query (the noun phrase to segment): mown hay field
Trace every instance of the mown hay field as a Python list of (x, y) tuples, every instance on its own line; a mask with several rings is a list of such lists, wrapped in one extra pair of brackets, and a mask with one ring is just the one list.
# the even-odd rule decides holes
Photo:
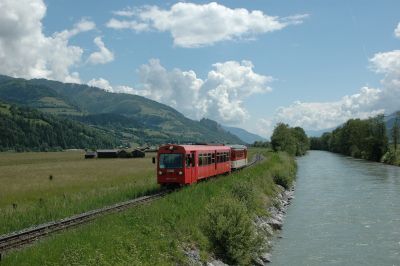
[(84, 159), (83, 151), (67, 151), (69, 152), (27, 153), (0, 153), (0, 234), (2, 234), (52, 220), (66, 217), (78, 213), (136, 197), (157, 189), (155, 166), (150, 158), (156, 154), (146, 154), (146, 158), (118, 159)]

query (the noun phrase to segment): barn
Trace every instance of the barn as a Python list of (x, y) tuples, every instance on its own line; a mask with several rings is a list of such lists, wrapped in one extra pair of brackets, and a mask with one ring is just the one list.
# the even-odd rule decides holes
[(138, 149), (136, 149), (132, 151), (132, 157), (135, 158), (144, 158), (145, 156), (145, 152)]
[(100, 158), (118, 158), (119, 150), (115, 149), (105, 149), (103, 150), (97, 150), (97, 157)]

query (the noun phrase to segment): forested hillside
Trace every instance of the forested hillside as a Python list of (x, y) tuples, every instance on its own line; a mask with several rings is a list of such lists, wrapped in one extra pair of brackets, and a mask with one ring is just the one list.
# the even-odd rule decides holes
[(91, 128), (81, 123), (57, 117), (29, 108), (22, 108), (12, 105), (0, 103), (0, 151), (14, 150), (19, 151), (46, 151), (73, 148), (102, 148), (113, 147), (119, 144), (117, 140), (109, 135), (105, 134), (99, 130)]
[(34, 80), (17, 79), (5, 76), (0, 76), (0, 98), (3, 102), (27, 106), (48, 113), (81, 122), (94, 128), (99, 129), (116, 138), (125, 144), (137, 143), (142, 144), (146, 143), (157, 144), (169, 142), (208, 142), (231, 143), (243, 143), (238, 137), (224, 130), (218, 124), (218, 131), (214, 123), (204, 123), (189, 119), (170, 107), (140, 96), (127, 94), (110, 93), (98, 88), (77, 84), (69, 84), (42, 79)]

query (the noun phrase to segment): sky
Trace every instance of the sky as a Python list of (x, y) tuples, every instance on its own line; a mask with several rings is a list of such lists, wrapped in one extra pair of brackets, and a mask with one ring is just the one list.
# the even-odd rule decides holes
[(361, 0), (304, 0), (202, 1), (179, 2), (175, 1), (39, 0), (0, 0), (0, 74), (25, 78), (42, 78), (91, 85), (116, 93), (127, 93), (141, 95), (171, 106), (192, 119), (210, 118), (224, 125), (237, 126), (266, 137), (270, 136), (276, 123), (281, 122), (311, 130), (318, 130), (335, 127), (351, 118), (365, 118), (382, 113), (388, 114), (400, 109), (400, 0), (369, 1)]

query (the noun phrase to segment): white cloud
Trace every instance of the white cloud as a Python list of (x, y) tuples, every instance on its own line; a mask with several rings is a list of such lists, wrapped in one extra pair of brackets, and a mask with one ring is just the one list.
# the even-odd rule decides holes
[(87, 83), (89, 86), (96, 87), (100, 88), (106, 91), (113, 92), (113, 88), (109, 82), (109, 81), (103, 78), (98, 78), (100, 79), (93, 79), (91, 80)]
[(123, 21), (112, 18), (111, 20), (107, 22), (106, 26), (110, 28), (117, 29), (129, 29), (134, 30), (139, 32), (148, 30), (149, 29), (149, 25), (145, 23), (141, 23), (134, 21)]
[(88, 59), (88, 62), (92, 64), (104, 64), (110, 62), (114, 60), (114, 55), (110, 50), (105, 47), (104, 43), (101, 38), (102, 37), (96, 37), (94, 40), (94, 42), (99, 49), (99, 51), (91, 53)]
[(400, 38), (400, 23), (398, 23), (397, 27), (394, 32), (395, 36), (395, 37)]
[(46, 12), (46, 7), (42, 0), (22, 0), (18, 1), (10, 0), (1, 0), (0, 5), (0, 73), (14, 77), (31, 78), (44, 78), (69, 82), (80, 82), (79, 75), (77, 72), (70, 72), (70, 69), (80, 61), (83, 51), (81, 47), (69, 45), (68, 39), (78, 33), (90, 30), (94, 28), (94, 23), (86, 20), (83, 20), (74, 25), (73, 29), (56, 33), (52, 36), (45, 36), (42, 30), (42, 21)]
[(126, 9), (115, 11), (112, 12), (114, 15), (126, 17), (131, 17), (135, 15), (136, 14), (135, 10), (134, 10), (130, 8), (126, 8)]
[(380, 73), (382, 73), (392, 75), (400, 76), (400, 50), (394, 50), (394, 51), (379, 53), (375, 54), (370, 60), (372, 64), (372, 68), (375, 72)]
[(242, 105), (243, 100), (250, 95), (268, 92), (272, 89), (266, 85), (273, 80), (271, 77), (258, 74), (253, 71), (253, 66), (251, 62), (247, 61), (238, 62), (234, 61), (230, 61), (214, 64), (212, 69), (205, 80), (200, 79), (193, 70), (185, 71), (178, 69), (168, 70), (163, 67), (157, 59), (151, 59), (149, 63), (141, 66), (138, 70), (138, 74), (141, 82), (138, 86), (134, 88), (126, 86), (111, 86), (107, 80), (101, 78), (92, 80), (87, 83), (91, 86), (96, 86), (111, 92), (136, 94), (141, 95), (171, 106), (186, 115), (197, 120), (203, 117), (209, 117), (222, 123), (231, 124), (243, 122), (248, 116), (247, 110)]
[(124, 28), (139, 31), (152, 29), (163, 32), (167, 31), (171, 33), (175, 45), (183, 47), (196, 47), (210, 45), (220, 41), (254, 37), (259, 34), (280, 30), (289, 25), (302, 23), (308, 15), (298, 15), (281, 18), (274, 16), (269, 16), (258, 10), (252, 11), (242, 8), (232, 9), (214, 2), (206, 4), (199, 4), (180, 2), (171, 6), (170, 10), (165, 10), (155, 6), (146, 6), (134, 12), (127, 12), (126, 10), (118, 11), (117, 15), (127, 15), (135, 17), (135, 20), (123, 20), (111, 19), (106, 25), (111, 28), (120, 29)]
[(302, 102), (298, 101), (287, 107), (282, 107), (278, 108), (272, 120), (273, 125), (279, 122), (289, 123), (292, 126), (300, 126), (306, 129), (312, 129), (317, 130), (335, 127), (340, 124), (351, 118), (367, 118), (381, 113), (385, 110), (375, 108), (381, 94), (381, 90), (367, 87), (363, 87), (357, 94), (346, 96), (337, 101), (329, 102)]
[(80, 33), (93, 30), (96, 26), (94, 22), (84, 19), (82, 19), (82, 20), (75, 24), (74, 23), (74, 27), (70, 30), (65, 30), (59, 33), (54, 34), (56, 35), (56, 36), (61, 38), (68, 39)]

